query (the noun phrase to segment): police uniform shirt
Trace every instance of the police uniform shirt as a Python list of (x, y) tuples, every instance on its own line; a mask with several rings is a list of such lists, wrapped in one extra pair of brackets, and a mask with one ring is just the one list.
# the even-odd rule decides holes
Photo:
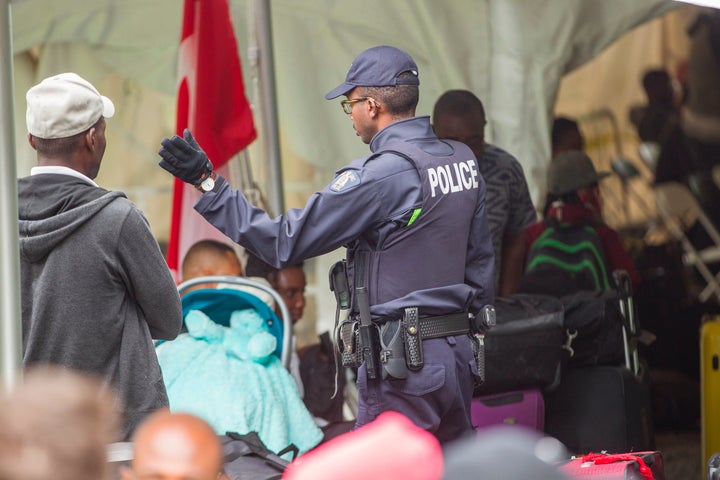
[[(415, 210), (422, 206), (422, 188), (418, 172), (412, 162), (395, 154), (385, 153), (365, 164), (366, 157), (358, 159), (342, 169), (326, 188), (312, 195), (303, 209), (293, 209), (273, 219), (262, 210), (250, 204), (241, 192), (233, 189), (224, 181), (213, 191), (204, 194), (195, 205), (195, 209), (217, 228), (266, 262), (278, 267), (330, 252), (342, 246), (347, 246), (362, 236), (379, 241), (401, 222), (408, 222)], [(461, 287), (438, 301), (449, 303), (461, 303), (472, 290), (474, 311), (492, 301), (494, 268), (491, 239), (485, 215), (483, 202), (482, 217), (472, 221), (468, 243), (457, 247), (467, 249), (467, 267), (465, 273), (466, 291)], [(436, 138), (430, 126), (429, 116), (403, 120), (387, 126), (372, 139), (370, 146), (371, 152), (381, 152), (384, 146), (400, 140), (412, 143), (424, 149), (448, 148)], [(453, 188), (448, 180), (437, 178), (434, 187), (439, 195), (443, 189)], [(478, 172), (478, 181), (484, 198), (484, 183)], [(462, 186), (463, 179), (454, 178), (454, 187)], [(468, 168), (461, 171), (466, 181), (469, 174)], [(448, 305), (449, 311), (456, 311), (457, 307)]]

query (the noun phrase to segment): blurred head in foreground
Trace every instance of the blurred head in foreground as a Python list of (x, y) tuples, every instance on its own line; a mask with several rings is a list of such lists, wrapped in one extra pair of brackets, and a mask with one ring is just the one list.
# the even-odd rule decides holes
[(107, 460), (107, 445), (119, 439), (118, 397), (96, 378), (57, 367), (34, 367), (27, 370), (23, 381), (17, 384), (11, 392), (5, 392), (0, 401), (0, 480), (45, 480), (51, 478), (58, 480), (102, 480), (111, 478), (110, 465)]
[(448, 447), (445, 458), (445, 473), (442, 480), (492, 479), (521, 480), (531, 478), (535, 480), (567, 480), (566, 476), (555, 466), (559, 462), (566, 461), (569, 457), (564, 446), (556, 439), (544, 436), (538, 432), (521, 427), (501, 425), (480, 430), (477, 437), (468, 437)]
[(122, 469), (122, 480), (148, 479), (159, 480), (183, 479), (204, 480), (216, 480), (221, 472), (223, 455), (220, 442), (215, 432), (205, 421), (194, 415), (186, 413), (172, 413), (166, 410), (153, 413), (139, 426), (134, 436), (132, 467)]
[(440, 480), (443, 466), (442, 453), (439, 442), (433, 435), (419, 428), (403, 415), (390, 411), (382, 414), (374, 421), (358, 429), (339, 436), (293, 461), (283, 476), (283, 480), (334, 480), (340, 478), (344, 480), (389, 479)]

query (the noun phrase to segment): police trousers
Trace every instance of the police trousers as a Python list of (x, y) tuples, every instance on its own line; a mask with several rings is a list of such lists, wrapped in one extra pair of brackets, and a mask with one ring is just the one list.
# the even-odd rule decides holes
[(369, 380), (366, 375), (365, 364), (361, 365), (358, 371), (358, 414), (355, 429), (372, 421), (384, 411), (395, 411), (405, 415), (417, 426), (430, 432), (442, 443), (454, 440), (471, 432), (473, 428), (470, 417), (470, 407), (477, 371), (470, 338), (467, 334), (447, 337), (423, 340), (424, 367), (418, 371), (409, 371), (406, 379), (389, 378)]

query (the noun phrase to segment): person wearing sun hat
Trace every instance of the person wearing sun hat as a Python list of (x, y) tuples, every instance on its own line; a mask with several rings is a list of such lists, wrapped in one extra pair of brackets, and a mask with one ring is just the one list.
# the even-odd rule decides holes
[[(550, 223), (591, 226), (598, 235), (610, 272), (619, 269), (627, 271), (635, 288), (640, 284), (640, 276), (632, 258), (628, 255), (617, 231), (608, 226), (602, 219), (602, 199), (599, 183), (611, 173), (596, 170), (590, 157), (580, 151), (573, 150), (561, 153), (551, 161), (547, 173), (547, 197), (542, 220), (530, 225), (525, 231), (525, 251), (530, 253), (533, 244), (546, 230)], [(521, 285), (521, 290), (526, 287)]]
[(580, 151), (574, 150), (559, 154), (551, 163), (548, 170), (547, 181), (547, 190), (550, 195), (556, 196), (560, 196), (585, 188), (594, 188), (598, 186), (598, 182), (611, 174), (608, 172), (597, 172), (590, 158), (584, 153)]
[[(358, 367), (359, 408), (356, 428), (371, 422), (382, 413), (391, 410), (405, 414), (415, 425), (434, 434), (440, 442), (447, 442), (471, 432), (470, 407), (477, 370), (468, 314), (477, 314), (494, 299), (494, 255), (485, 206), (486, 187), (473, 152), (461, 142), (439, 140), (432, 131), (429, 116), (416, 116), (420, 85), (418, 65), (406, 51), (384, 44), (364, 50), (353, 60), (344, 81), (324, 95), (327, 100), (345, 96), (339, 103), (357, 134), (372, 152), (340, 169), (326, 188), (312, 195), (303, 209), (295, 209), (275, 218), (249, 203), (242, 193), (231, 188), (226, 180), (212, 172), (212, 164), (189, 132), (161, 141), (159, 166), (203, 192), (194, 208), (217, 228), (261, 260), (279, 269), (346, 245), (349, 283), (353, 289), (366, 289), (371, 320), (363, 332), (379, 331), (378, 342), (367, 341), (365, 361), (346, 362)], [(348, 345), (353, 345), (351, 322), (343, 325)], [(354, 290), (350, 316), (356, 320), (359, 307)], [(414, 323), (405, 342), (404, 318)], [(368, 368), (374, 359), (377, 369)]]
[(178, 293), (166, 263), (143, 215), (121, 192), (105, 190), (95, 183), (106, 148), (106, 119), (114, 116), (114, 103), (76, 73), (62, 73), (45, 79), (28, 90), (26, 117), (29, 143), (37, 153), (37, 163), (30, 175), (18, 180), (18, 199), (23, 349), (23, 365), (54, 364), (99, 375), (120, 394), (125, 422), (124, 438), (128, 438), (135, 426), (150, 412), (169, 405), (152, 338), (170, 340), (180, 332), (182, 317)]

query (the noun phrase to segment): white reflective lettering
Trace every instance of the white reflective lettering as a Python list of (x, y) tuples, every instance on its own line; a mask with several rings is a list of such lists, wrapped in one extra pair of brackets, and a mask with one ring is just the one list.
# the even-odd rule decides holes
[(465, 189), (468, 190), (472, 188), (472, 181), (469, 176), (470, 172), (470, 169), (466, 163), (463, 162), (459, 164), (459, 172), (460, 170), (459, 176)]
[[(457, 163), (453, 163), (453, 166), (455, 173), (454, 177), (450, 176), (449, 167), (448, 168), (448, 173), (451, 179), (451, 191), (454, 192), (462, 191), (463, 190), (460, 178), (459, 168)], [(454, 178), (454, 184), (453, 180)]]
[(478, 178), (479, 174), (476, 165), (475, 160), (468, 160), (464, 162), (457, 162), (450, 165), (444, 165), (434, 168), (428, 168), (428, 179), (431, 189), (431, 197), (437, 196), (437, 186), (443, 194), (459, 192), (466, 190), (475, 189), (479, 187)]
[(466, 162), (470, 169), (472, 182), (472, 188), (478, 188), (479, 186), (477, 178), (478, 174), (477, 168), (474, 160), (469, 160)]
[(437, 173), (439, 186), (443, 194), (449, 193), (449, 185), (448, 172), (443, 167), (439, 167)]
[(430, 184), (431, 190), (431, 197), (435, 197), (437, 195), (436, 194), (435, 190), (438, 185), (438, 178), (437, 173), (434, 168), (430, 168), (429, 170), (428, 168), (428, 179)]

